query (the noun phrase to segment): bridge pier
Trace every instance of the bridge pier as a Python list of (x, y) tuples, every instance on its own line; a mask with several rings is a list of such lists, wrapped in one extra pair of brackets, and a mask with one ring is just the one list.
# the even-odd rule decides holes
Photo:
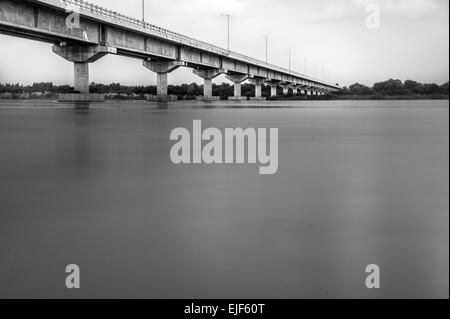
[(152, 71), (157, 73), (157, 95), (150, 98), (150, 101), (161, 102), (177, 101), (177, 96), (173, 95), (168, 95), (168, 73), (172, 72), (180, 67), (185, 65), (182, 61), (159, 61), (143, 60), (143, 66)]
[(239, 101), (247, 100), (247, 98), (241, 96), (241, 86), (242, 82), (243, 82), (249, 78), (248, 75), (240, 74), (228, 74), (227, 73), (226, 78), (231, 81), (234, 82), (234, 96), (232, 97), (228, 97), (228, 100)]
[(204, 81), (204, 91), (203, 96), (196, 97), (198, 101), (216, 101), (220, 100), (220, 96), (213, 96), (212, 87), (212, 80), (218, 76), (225, 73), (225, 71), (221, 69), (205, 69), (202, 68), (198, 69), (193, 69), (193, 73), (205, 80)]
[(283, 95), (288, 95), (289, 91), (289, 89), (291, 85), (287, 83), (280, 84), (281, 88), (282, 86), (283, 91)]
[(277, 95), (277, 85), (271, 85), (271, 97), (276, 97)]
[[(68, 61), (73, 62), (74, 66), (74, 90), (79, 93), (59, 94), (57, 99), (62, 102), (97, 102), (104, 101), (104, 94), (93, 94), (89, 93), (89, 63), (93, 63), (104, 56), (109, 53), (116, 54), (118, 50), (105, 46), (95, 45), (91, 46), (69, 45), (53, 45), (53, 52)], [(82, 108), (86, 108), (85, 104)]]
[(269, 86), (270, 86), (271, 90), (271, 92), (270, 96), (272, 97), (276, 97), (277, 95), (277, 88), (279, 84), (279, 81), (273, 80), (271, 80), (265, 83)]
[(254, 86), (255, 84), (255, 97), (251, 97), (250, 100), (255, 101), (264, 101), (267, 99), (264, 97), (262, 97), (262, 86), (264, 83), (266, 79), (265, 78), (261, 78), (253, 77), (255, 78), (250, 78), (249, 80)]
[(86, 62), (74, 62), (74, 90), (79, 92), (82, 94), (88, 94), (89, 92), (89, 64)]
[(301, 85), (301, 94), (305, 96), (309, 95), (308, 94), (308, 90), (306, 89), (308, 89), (306, 85)]

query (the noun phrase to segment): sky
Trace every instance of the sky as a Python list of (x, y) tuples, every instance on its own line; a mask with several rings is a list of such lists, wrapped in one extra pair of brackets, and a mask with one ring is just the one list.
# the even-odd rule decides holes
[[(227, 44), (227, 20), (222, 14), (230, 14), (230, 49), (265, 61), (265, 35), (269, 37), (268, 58), (270, 63), (287, 68), (289, 64), (289, 50), (291, 50), (291, 68), (296, 71), (344, 86), (357, 82), (368, 85), (391, 78), (404, 80), (411, 79), (426, 83), (443, 83), (449, 81), (449, 0), (244, 0), (146, 0), (145, 18), (148, 22), (226, 48)], [(53, 53), (49, 44), (0, 35), (0, 82), (31, 84), (35, 82), (52, 82), (56, 84), (73, 84), (73, 65)], [(109, 55), (90, 65), (90, 81), (104, 83), (119, 82), (126, 85), (151, 85), (156, 83), (156, 75), (143, 67), (139, 59)], [(88, 1), (139, 19), (142, 15), (141, 0), (91, 0)], [(202, 82), (189, 68), (180, 68), (169, 75), (170, 84)], [(373, 12), (367, 12), (366, 7), (371, 4), (379, 6), (380, 28), (369, 28), (366, 23), (367, 17)], [(214, 79), (216, 83), (227, 82), (224, 76)]]

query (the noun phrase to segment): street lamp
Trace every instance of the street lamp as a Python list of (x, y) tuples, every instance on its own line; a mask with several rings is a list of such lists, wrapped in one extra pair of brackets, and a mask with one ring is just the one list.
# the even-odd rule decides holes
[(265, 58), (265, 62), (268, 63), (268, 36), (266, 35), (261, 37), (265, 38), (266, 49), (265, 52), (266, 57)]
[(145, 0), (142, 0), (142, 21), (145, 26)]
[(291, 71), (291, 49), (289, 49), (289, 71)]
[(221, 16), (223, 16), (227, 17), (227, 47), (229, 53), (230, 51), (230, 15), (228, 14), (221, 14)]

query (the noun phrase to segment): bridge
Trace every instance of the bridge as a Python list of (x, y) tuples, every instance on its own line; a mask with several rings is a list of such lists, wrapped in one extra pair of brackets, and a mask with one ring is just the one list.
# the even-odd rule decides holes
[(255, 95), (251, 100), (264, 100), (261, 93), (263, 84), (271, 86), (271, 96), (276, 96), (278, 87), (282, 87), (285, 95), (292, 89), (293, 94), (320, 95), (328, 94), (341, 90), (338, 85), (330, 83), (249, 57), (154, 25), (80, 0), (0, 0), (0, 33), (53, 44), (53, 53), (74, 64), (74, 89), (76, 94), (61, 95), (60, 99), (68, 101), (82, 101), (103, 100), (104, 96), (89, 93), (89, 65), (108, 54), (113, 54), (142, 59), (144, 67), (156, 73), (157, 93), (155, 100), (164, 101), (173, 99), (168, 93), (168, 74), (180, 67), (188, 67), (204, 81), (204, 95), (198, 99), (214, 101), (220, 99), (212, 95), (212, 79), (224, 73), (227, 79), (234, 83), (234, 96), (229, 100), (242, 100), (247, 98), (241, 96), (241, 84), (248, 79), (255, 87)]

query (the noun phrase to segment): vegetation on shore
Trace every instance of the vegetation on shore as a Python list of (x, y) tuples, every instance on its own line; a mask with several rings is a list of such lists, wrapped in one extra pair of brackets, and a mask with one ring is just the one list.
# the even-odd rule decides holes
[[(273, 100), (299, 100), (303, 99), (350, 100), (422, 99), (449, 99), (449, 81), (441, 85), (435, 84), (424, 84), (410, 80), (404, 81), (391, 79), (386, 81), (377, 83), (370, 87), (357, 83), (344, 88), (338, 93), (332, 95), (322, 96), (306, 96), (299, 94), (293, 96), (292, 91), (287, 95), (282, 95), (282, 89), (278, 87), (278, 93), (276, 97), (270, 98), (270, 87), (263, 86), (262, 91), (262, 95)], [(58, 93), (69, 93), (74, 92), (72, 87), (68, 85), (55, 85), (51, 82), (42, 82), (31, 85), (11, 84), (4, 84), (0, 83), (0, 98), (19, 99), (46, 98), (44, 99), (55, 98)], [(147, 95), (156, 94), (156, 86), (126, 86), (119, 83), (114, 83), (106, 85), (97, 83), (91, 83), (90, 88), (90, 93), (104, 93), (108, 99), (143, 99)], [(203, 94), (203, 86), (195, 83), (190, 84), (174, 85), (169, 85), (169, 94), (177, 95), (181, 99), (190, 100)], [(213, 84), (213, 95), (218, 96), (224, 100), (233, 95), (233, 85), (228, 83)], [(255, 93), (255, 89), (252, 84), (246, 83), (242, 85), (242, 96), (252, 97)]]
[(371, 88), (362, 84), (356, 83), (348, 87), (344, 87), (338, 95), (342, 99), (390, 99), (413, 99), (426, 97), (431, 98), (444, 98), (448, 99), (449, 93), (449, 82), (439, 85), (434, 83), (430, 84), (425, 84), (410, 80), (404, 81), (391, 79), (386, 81), (375, 83)]

